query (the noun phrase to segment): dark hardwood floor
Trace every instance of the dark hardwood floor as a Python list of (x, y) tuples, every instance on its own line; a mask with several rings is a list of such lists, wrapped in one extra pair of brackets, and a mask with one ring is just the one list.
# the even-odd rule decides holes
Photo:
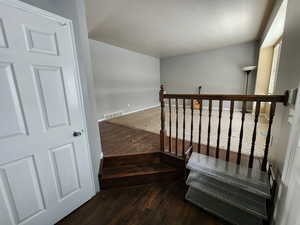
[[(175, 148), (174, 148), (176, 141), (173, 137), (171, 141), (172, 145), (172, 154), (170, 155), (160, 152), (160, 136), (157, 134), (142, 130), (132, 128), (106, 121), (99, 123), (99, 125), (102, 141), (102, 149), (104, 154), (99, 173), (99, 177), (100, 185), (103, 189), (142, 184), (157, 182), (161, 182), (163, 180), (172, 180), (184, 175), (184, 164), (183, 157), (174, 158)], [(247, 166), (249, 157), (246, 155), (242, 155), (241, 165)], [(237, 154), (236, 152), (231, 152), (229, 161), (236, 162)], [(179, 155), (182, 155), (182, 149), (183, 141), (179, 139), (178, 142), (178, 150)], [(226, 156), (226, 151), (221, 149), (219, 154), (220, 158), (225, 160)], [(201, 145), (201, 153), (206, 155), (207, 145)], [(260, 168), (260, 161), (255, 159), (254, 164), (254, 168)], [(210, 155), (215, 157), (215, 147), (210, 147)], [(185, 150), (189, 148), (190, 142), (185, 140)], [(165, 140), (165, 149), (170, 149), (169, 142)], [(193, 143), (194, 152), (198, 150), (198, 145)]]
[[(99, 175), (109, 181), (108, 186), (112, 184), (109, 180), (117, 178), (119, 184), (113, 180), (114, 188), (103, 189), (89, 201), (64, 219), (57, 223), (57, 225), (229, 225), (227, 223), (209, 213), (204, 210), (199, 208), (184, 200), (186, 187), (183, 181), (183, 176), (175, 176), (170, 180), (163, 177), (155, 177), (155, 183), (131, 186), (126, 186), (134, 184), (130, 179), (134, 179), (135, 183), (139, 179), (138, 183), (145, 183), (145, 177), (147, 174), (151, 176), (157, 174), (156, 170), (167, 173), (171, 172), (174, 176), (174, 168), (183, 168), (182, 162), (165, 154), (159, 153), (159, 135), (144, 131), (130, 128), (108, 122), (103, 122), (98, 125), (101, 133), (104, 155), (104, 163), (106, 173)], [(224, 158), (225, 154), (224, 149), (220, 153), (220, 158)], [(236, 153), (232, 153), (231, 161), (235, 161)], [(201, 152), (205, 153), (207, 147), (203, 146)], [(214, 148), (210, 153), (214, 156)], [(248, 156), (243, 156), (246, 161)], [(125, 181), (121, 180), (126, 177)]]
[(141, 153), (159, 152), (160, 148), (160, 142), (159, 135), (149, 132), (142, 130), (135, 129), (105, 121), (99, 123), (99, 128), (101, 135), (102, 149), (105, 157), (106, 156), (125, 155)]
[[(99, 123), (99, 129), (101, 134), (102, 148), (105, 158), (109, 157), (118, 156), (131, 155), (143, 153), (151, 153), (160, 151), (160, 138), (159, 134), (157, 134), (142, 130), (132, 128), (106, 121)], [(246, 166), (248, 165), (249, 156), (242, 154), (241, 157), (241, 165)], [(182, 157), (182, 145), (183, 143), (181, 139), (178, 139), (178, 154)], [(237, 153), (235, 152), (230, 152), (230, 161), (236, 163)], [(220, 149), (219, 156), (220, 158), (225, 160), (226, 156), (226, 150)], [(260, 168), (260, 160), (256, 157), (254, 160), (254, 168)], [(175, 153), (175, 147), (176, 139), (172, 137), (171, 141), (172, 145), (172, 153)], [(206, 155), (207, 146), (201, 143), (201, 153)], [(210, 156), (215, 156), (216, 148), (211, 146), (210, 149)], [(185, 140), (185, 150), (189, 149), (190, 142)], [(165, 149), (169, 149), (169, 142), (167, 137), (165, 143)], [(193, 148), (196, 152), (198, 148), (198, 143), (193, 143)]]
[(170, 181), (182, 177), (183, 179), (184, 169), (184, 161), (167, 155), (163, 156), (162, 152), (155, 152), (153, 153), (141, 153), (133, 155), (119, 156), (105, 156), (102, 163), (102, 169), (99, 174), (100, 186), (104, 189), (117, 187), (143, 184), (166, 181)]
[(178, 180), (166, 183), (159, 183), (103, 190), (94, 197), (88, 202), (58, 223), (56, 225), (223, 225), (228, 224), (223, 221), (185, 201), (184, 200), (184, 194), (185, 187), (183, 183)]

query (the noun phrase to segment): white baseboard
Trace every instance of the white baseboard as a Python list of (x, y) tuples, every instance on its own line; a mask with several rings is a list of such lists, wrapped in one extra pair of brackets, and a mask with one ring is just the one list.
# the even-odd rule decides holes
[[(121, 116), (123, 116), (138, 112), (150, 109), (157, 107), (161, 106), (159, 105), (161, 104), (156, 104), (158, 105), (155, 105), (143, 108), (136, 110), (130, 111), (122, 114)], [(217, 107), (212, 107), (213, 112), (214, 111), (218, 111), (220, 109)], [(224, 106), (223, 111), (228, 111), (231, 109), (227, 107), (225, 107)], [(102, 118), (97, 120), (99, 122), (101, 122), (106, 120), (108, 119)], [(233, 110), (238, 112), (242, 110), (239, 108), (236, 108)], [(208, 106), (204, 106), (202, 107), (204, 110), (208, 110)], [(184, 107), (182, 105), (178, 105), (179, 109), (180, 108)], [(174, 106), (172, 103), (172, 107), (176, 107), (174, 103)], [(168, 106), (168, 104), (165, 105)], [(187, 109), (189, 108), (188, 106)], [(116, 118), (118, 117), (113, 117)]]
[[(150, 106), (135, 110), (123, 113), (121, 116), (124, 116), (127, 115), (138, 112), (150, 109), (155, 108), (160, 106), (160, 104), (155, 105), (151, 106)], [(96, 120), (99, 122), (101, 122), (106, 120), (105, 118), (101, 118), (101, 119)], [(113, 117), (116, 118), (117, 118), (117, 117)], [(118, 118), (119, 117), (120, 117), (119, 115)]]

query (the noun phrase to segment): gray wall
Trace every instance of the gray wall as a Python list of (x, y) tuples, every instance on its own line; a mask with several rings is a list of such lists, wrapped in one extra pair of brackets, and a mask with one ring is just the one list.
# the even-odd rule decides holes
[(90, 40), (90, 46), (93, 65), (96, 92), (97, 114), (97, 119), (102, 119), (105, 114), (121, 111), (125, 113), (157, 105), (159, 104), (159, 99), (158, 97), (160, 81), (160, 62), (158, 58), (148, 56), (128, 50), (117, 47), (104, 43), (92, 40)]
[(54, 13), (64, 17), (72, 20), (73, 22), (79, 62), (80, 75), (83, 93), (86, 115), (89, 142), (92, 160), (94, 176), (94, 180), (96, 187), (96, 191), (100, 190), (99, 189), (98, 174), (101, 155), (101, 148), (99, 132), (98, 130), (96, 117), (95, 98), (93, 82), (93, 75), (92, 71), (89, 47), (88, 34), (86, 22), (85, 9), (84, 1), (78, 0), (23, 0), (23, 1), (35, 6)]
[[(287, 11), (286, 25), (285, 30), (283, 37), (283, 40), (281, 56), (279, 66), (278, 76), (276, 84), (275, 94), (283, 94), (285, 90), (298, 87), (300, 82), (300, 69), (299, 65), (300, 55), (300, 32), (299, 28), (300, 14), (300, 0), (289, 0)], [(271, 158), (273, 162), (276, 166), (281, 173), (282, 171), (287, 148), (287, 144), (290, 133), (291, 126), (288, 122), (288, 115), (289, 107), (285, 107), (280, 104), (277, 108), (274, 124), (273, 135), (274, 135), (273, 142), (271, 149)]]
[[(244, 44), (236, 45), (209, 51), (200, 52), (200, 53), (164, 58), (161, 61), (161, 82), (165, 85), (165, 89), (170, 93), (197, 93), (197, 88), (200, 84), (202, 87), (202, 93), (227, 94), (239, 94), (243, 93), (244, 78), (245, 78), (244, 74), (241, 69), (244, 66), (257, 64), (257, 60), (258, 42), (251, 42)], [(251, 93), (254, 93), (254, 85), (256, 77), (256, 71), (251, 74), (250, 85)]]

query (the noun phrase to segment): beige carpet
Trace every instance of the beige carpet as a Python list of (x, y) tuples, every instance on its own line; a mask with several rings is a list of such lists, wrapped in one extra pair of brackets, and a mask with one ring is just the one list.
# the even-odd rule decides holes
[[(134, 128), (140, 129), (159, 134), (160, 130), (160, 106), (152, 109), (142, 111), (112, 119), (109, 121), (114, 123), (123, 125)], [(268, 126), (267, 122), (264, 117), (260, 117), (257, 127), (257, 133), (255, 149), (255, 156), (262, 157), (264, 152), (266, 138)], [(251, 150), (252, 134), (253, 136), (254, 119), (252, 114), (248, 113), (245, 117), (244, 128), (244, 136), (243, 140), (242, 153), (249, 155)], [(238, 150), (241, 122), (241, 112), (234, 112), (232, 124), (231, 147), (231, 151), (237, 152)], [(227, 149), (229, 121), (229, 111), (223, 111), (221, 124), (220, 147), (222, 149)], [(218, 111), (213, 111), (211, 119), (211, 131), (210, 146), (216, 146), (217, 140), (218, 116)], [(201, 144), (207, 144), (208, 124), (208, 111), (203, 109), (202, 116)], [(186, 109), (186, 119), (185, 140), (190, 140), (191, 130), (191, 109)], [(194, 109), (194, 117), (193, 142), (197, 143), (199, 132), (198, 126), (199, 122), (199, 111)], [(178, 134), (181, 140), (183, 135), (183, 114), (182, 109), (179, 109), (179, 116), (178, 114), (179, 124)], [(171, 136), (176, 137), (175, 107), (172, 107), (171, 115), (172, 125)], [(166, 131), (169, 136), (169, 115), (168, 108), (166, 108)]]

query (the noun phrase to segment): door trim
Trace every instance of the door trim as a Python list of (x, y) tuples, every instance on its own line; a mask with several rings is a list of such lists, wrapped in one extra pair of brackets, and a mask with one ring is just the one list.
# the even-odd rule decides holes
[[(294, 160), (294, 158), (297, 148), (299, 144), (300, 127), (297, 127), (295, 123), (293, 123), (291, 128), (290, 135), (288, 142), (287, 151), (285, 160), (284, 165), (282, 176), (282, 181), (286, 183), (287, 184), (289, 183), (290, 173)], [(297, 98), (295, 106), (295, 112), (294, 116), (293, 121), (296, 121), (300, 119), (300, 91), (299, 91), (297, 95)], [(298, 90), (300, 90), (300, 86), (299, 84), (298, 88), (299, 86)]]
[[(281, 179), (281, 183), (278, 192), (278, 198), (273, 220), (280, 225), (285, 225), (287, 221), (289, 214), (288, 210), (290, 209), (290, 205), (292, 200), (288, 188), (291, 184), (291, 174), (295, 161), (294, 161), (297, 149), (299, 148), (300, 140), (300, 127), (293, 122), (290, 132), (288, 143), (286, 156), (284, 162), (284, 166), (282, 175)], [(295, 112), (294, 116), (293, 121), (300, 121), (300, 92), (298, 92), (297, 99), (295, 106)], [(299, 88), (300, 91), (300, 85)]]
[(82, 90), (82, 86), (80, 78), (80, 73), (78, 61), (78, 55), (76, 46), (74, 29), (72, 20), (68, 19), (47, 11), (31, 5), (20, 1), (21, 0), (0, 0), (0, 3), (12, 7), (17, 8), (28, 13), (35, 14), (56, 22), (63, 26), (68, 26), (70, 36), (71, 36), (73, 56), (74, 71), (75, 73), (76, 89), (77, 89), (80, 112), (83, 118), (83, 124), (82, 124), (84, 132), (84, 139), (85, 151), (87, 151), (89, 163), (88, 163), (90, 178), (92, 189), (90, 194), (90, 198), (96, 194), (96, 187), (94, 179), (94, 175), (93, 171), (91, 153), (88, 138), (87, 126), (86, 115), (84, 108), (83, 94)]

